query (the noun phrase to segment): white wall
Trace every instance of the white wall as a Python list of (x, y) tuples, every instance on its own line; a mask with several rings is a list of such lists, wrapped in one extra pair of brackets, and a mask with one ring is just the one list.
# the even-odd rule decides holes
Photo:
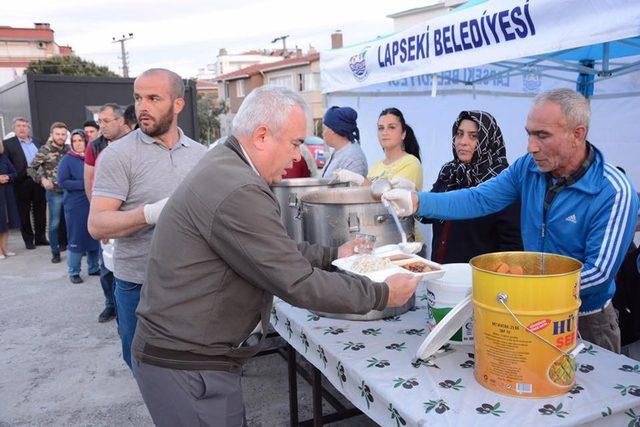
[(441, 1), (437, 0), (435, 1), (425, 1), (423, 6), (434, 6), (427, 10), (417, 11), (411, 14), (408, 14), (392, 18), (395, 32), (401, 31), (412, 26), (423, 23), (434, 18), (448, 13), (453, 9), (467, 2), (464, 0), (457, 0)]
[(25, 69), (24, 67), (0, 67), (0, 86), (1, 86), (12, 81), (17, 77), (22, 76)]

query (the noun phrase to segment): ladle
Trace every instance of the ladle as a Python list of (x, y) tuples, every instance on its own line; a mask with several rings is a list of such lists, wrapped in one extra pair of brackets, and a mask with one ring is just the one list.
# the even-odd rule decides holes
[(370, 190), (372, 196), (375, 200), (380, 201), (383, 193), (392, 189), (392, 186), (388, 180), (384, 178), (378, 178), (371, 183)]
[(402, 242), (398, 244), (399, 248), (406, 254), (414, 254), (419, 252), (422, 248), (422, 242), (407, 242), (406, 234), (403, 229), (395, 209), (389, 202), (381, 199), (383, 193), (392, 189), (392, 186), (388, 180), (384, 178), (378, 178), (372, 182), (370, 189), (372, 197), (376, 200), (381, 200), (383, 204), (387, 209), (391, 215), (396, 225), (401, 236)]
[(393, 219), (400, 233), (402, 242), (397, 245), (404, 253), (409, 254), (414, 254), (419, 252), (422, 248), (423, 242), (407, 242), (406, 234), (401, 224), (396, 211), (394, 207), (387, 201), (383, 199), (382, 202), (389, 212)]

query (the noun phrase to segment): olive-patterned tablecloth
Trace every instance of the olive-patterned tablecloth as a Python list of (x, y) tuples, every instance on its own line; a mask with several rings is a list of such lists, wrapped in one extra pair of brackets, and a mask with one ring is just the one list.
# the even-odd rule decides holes
[(428, 334), (426, 300), (421, 284), (416, 297), (416, 308), (403, 315), (378, 321), (358, 322), (319, 317), (306, 310), (294, 307), (276, 298), (271, 315), (271, 322), (277, 332), (303, 356), (323, 373), (325, 377), (357, 407), (382, 426), (465, 425), (495, 424), (516, 426), (529, 425), (592, 425), (640, 426), (640, 363), (587, 343), (578, 358), (577, 382), (571, 392), (561, 397), (538, 399), (514, 398), (495, 393), (479, 385), (473, 377), (474, 359), (473, 346), (451, 346), (449, 352), (427, 360), (413, 360), (416, 349)]

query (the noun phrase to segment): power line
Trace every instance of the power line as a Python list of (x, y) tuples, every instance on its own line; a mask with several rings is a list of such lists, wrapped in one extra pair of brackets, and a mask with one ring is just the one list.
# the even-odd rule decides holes
[(123, 34), (119, 40), (112, 36), (112, 43), (120, 43), (121, 47), (121, 53), (122, 65), (123, 77), (129, 77), (128, 58), (128, 54), (125, 49), (125, 41), (129, 40), (133, 38), (133, 33), (128, 33), (128, 36)]
[(276, 43), (281, 40), (283, 44), (283, 57), (287, 58), (288, 54), (287, 56), (286, 39), (290, 36), (288, 35), (284, 35), (279, 37), (274, 38), (271, 42), (272, 44)]

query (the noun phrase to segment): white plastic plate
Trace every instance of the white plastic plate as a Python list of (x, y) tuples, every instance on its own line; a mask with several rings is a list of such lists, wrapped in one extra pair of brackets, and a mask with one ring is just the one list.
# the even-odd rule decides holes
[[(419, 260), (426, 263), (435, 270), (423, 273), (414, 273), (396, 264), (392, 261), (390, 267), (385, 269), (367, 273), (358, 273), (352, 270), (351, 266), (362, 256), (360, 254), (334, 260), (332, 265), (341, 270), (353, 274), (362, 275), (369, 278), (374, 281), (381, 282), (393, 274), (403, 273), (416, 275), (421, 277), (421, 279), (427, 278), (431, 278), (435, 279), (440, 278), (445, 275), (445, 268), (439, 264), (415, 255), (408, 255), (411, 258), (397, 262), (410, 262), (410, 260)], [(387, 251), (379, 254), (374, 252), (375, 256), (386, 257), (397, 255), (406, 255), (400, 250), (394, 251)]]

